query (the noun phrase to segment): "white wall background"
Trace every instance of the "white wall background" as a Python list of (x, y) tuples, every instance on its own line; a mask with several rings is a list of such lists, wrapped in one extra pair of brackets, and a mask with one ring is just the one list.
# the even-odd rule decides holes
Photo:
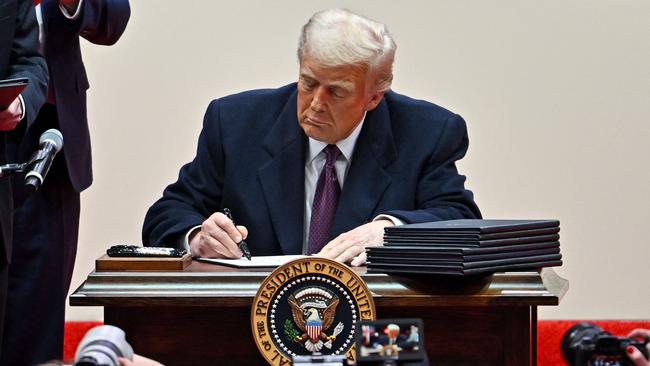
[[(132, 18), (123, 39), (113, 47), (82, 45), (90, 80), (89, 111), (94, 152), (95, 184), (83, 193), (80, 242), (72, 288), (78, 287), (94, 266), (94, 260), (110, 245), (118, 243), (140, 243), (140, 229), (146, 209), (177, 176), (178, 168), (193, 157), (203, 114), (211, 99), (250, 88), (277, 87), (297, 79), (297, 63), (295, 53), (299, 29), (315, 11), (342, 5), (388, 24), (398, 44), (394, 90), (439, 104), (463, 115), (469, 124), (470, 148), (460, 167), (486, 218), (560, 218), (562, 227), (561, 240), (565, 264), (555, 270), (570, 281), (570, 289), (560, 306), (540, 309), (541, 319), (650, 319), (650, 212), (650, 2), (645, 0), (523, 1), (280, 1), (132, 1)], [(102, 320), (101, 308), (68, 308), (68, 320)]]

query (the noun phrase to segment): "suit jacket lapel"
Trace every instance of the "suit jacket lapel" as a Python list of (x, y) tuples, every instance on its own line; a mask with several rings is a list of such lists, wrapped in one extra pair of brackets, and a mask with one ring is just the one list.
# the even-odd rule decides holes
[(296, 112), (297, 95), (294, 91), (274, 125), (262, 143), (271, 156), (270, 161), (259, 169), (260, 180), (278, 242), (285, 254), (292, 254), (301, 253), (302, 249), (304, 225), (304, 176), (305, 136), (298, 122)]
[(391, 183), (391, 177), (385, 172), (385, 168), (397, 158), (397, 151), (392, 133), (389, 113), (387, 103), (383, 100), (374, 110), (368, 113), (355, 147), (351, 165), (343, 187), (337, 208), (333, 230), (333, 237), (354, 228), (360, 224), (368, 222), (373, 219), (375, 209), (385, 191)]

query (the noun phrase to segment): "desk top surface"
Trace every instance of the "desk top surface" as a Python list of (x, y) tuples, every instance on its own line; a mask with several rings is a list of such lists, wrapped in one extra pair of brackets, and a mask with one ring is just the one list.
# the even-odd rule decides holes
[[(70, 297), (70, 305), (75, 306), (198, 306), (250, 307), (261, 282), (271, 273), (272, 269), (238, 269), (193, 261), (184, 271), (117, 271), (91, 272), (86, 280)], [(388, 275), (380, 273), (367, 273), (365, 267), (354, 269), (366, 283), (373, 295), (376, 306), (425, 306), (522, 306), (557, 305), (568, 289), (568, 281), (558, 276), (552, 268), (545, 268), (540, 271), (500, 272), (486, 277), (467, 279), (452, 279), (445, 277)]]

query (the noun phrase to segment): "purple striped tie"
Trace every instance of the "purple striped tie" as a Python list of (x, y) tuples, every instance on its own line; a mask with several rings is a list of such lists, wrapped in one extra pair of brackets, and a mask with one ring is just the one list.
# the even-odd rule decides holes
[(308, 254), (312, 254), (317, 253), (328, 243), (332, 228), (336, 209), (340, 192), (340, 186), (337, 177), (334, 164), (341, 153), (336, 145), (327, 145), (324, 150), (326, 155), (326, 161), (318, 180), (312, 207), (308, 248)]

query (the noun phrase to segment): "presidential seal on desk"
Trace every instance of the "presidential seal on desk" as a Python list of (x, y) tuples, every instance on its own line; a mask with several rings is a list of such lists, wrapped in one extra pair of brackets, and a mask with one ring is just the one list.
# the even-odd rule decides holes
[(345, 355), (349, 360), (354, 360), (356, 356), (354, 347), (358, 320), (375, 320), (375, 309), (372, 296), (362, 279), (351, 269), (347, 266), (331, 260), (315, 257), (306, 257), (289, 262), (273, 271), (262, 283), (255, 297), (251, 313), (251, 326), (256, 345), (268, 363), (272, 365), (290, 365), (293, 357), (297, 355)]

